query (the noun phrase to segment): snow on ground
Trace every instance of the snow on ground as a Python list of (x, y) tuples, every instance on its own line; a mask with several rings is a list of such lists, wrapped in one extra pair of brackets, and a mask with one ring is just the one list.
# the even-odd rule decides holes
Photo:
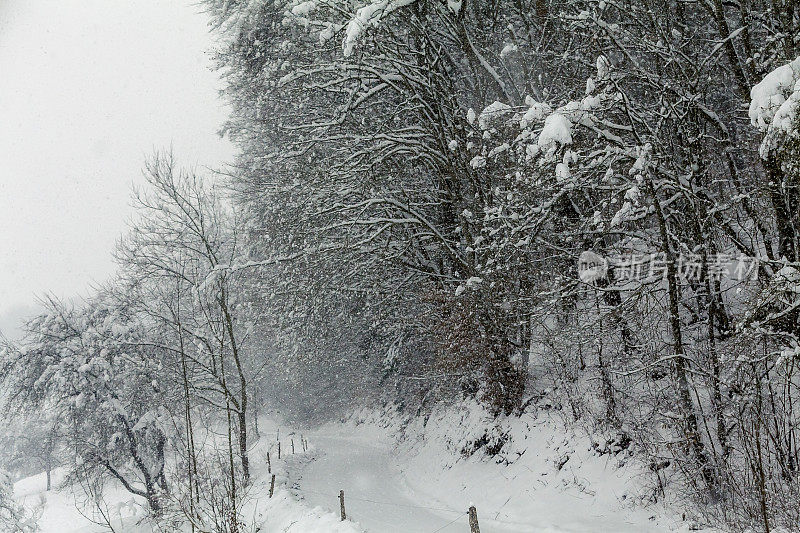
[[(392, 452), (392, 441), (384, 433), (359, 431), (354, 433), (348, 429), (329, 426), (310, 435), (319, 450), (312, 461), (306, 462), (289, 473), (293, 491), (296, 495), (311, 504), (332, 510), (338, 509), (338, 490), (344, 490), (347, 516), (369, 532), (392, 533), (443, 531), (465, 531), (464, 526), (467, 522), (466, 509), (448, 507), (433, 498), (422, 502), (405, 482), (398, 459)], [(486, 533), (491, 533), (492, 529), (485, 529)]]
[[(261, 437), (251, 450), (253, 480), (242, 515), (246, 522), (259, 525), (262, 531), (294, 533), (423, 533), (468, 531), (467, 508), (475, 503), (482, 533), (507, 533), (660, 532), (686, 530), (690, 526), (662, 504), (646, 504), (653, 478), (627, 449), (600, 441), (564, 427), (555, 417), (545, 414), (494, 421), (476, 404), (465, 404), (406, 422), (393, 412), (364, 411), (345, 421), (302, 432), (311, 446), (303, 452), (300, 433), (293, 433), (286, 425), (265, 419), (260, 422)], [(67, 487), (45, 493), (44, 474), (18, 481), (14, 490), (22, 502), (32, 507), (42, 505), (41, 525), (43, 533), (93, 533), (104, 530), (91, 522), (88, 512), (76, 510), (76, 503), (85, 500), (81, 490)], [(143, 512), (132, 496), (118, 487), (110, 487), (105, 495), (112, 517), (123, 525), (124, 532), (150, 531), (146, 523), (136, 525)], [(267, 452), (276, 476), (276, 492), (270, 500)], [(344, 490), (348, 521), (339, 521), (339, 490)], [(475, 449), (476, 441), (496, 452), (491, 458), (482, 449), (472, 454), (462, 452)], [(282, 444), (282, 460), (277, 460), (277, 442)], [(64, 473), (56, 471), (53, 484), (60, 482)], [(296, 454), (290, 448), (293, 438)]]
[[(61, 487), (64, 479), (64, 470), (59, 468), (52, 472), (52, 490), (46, 492), (46, 475), (42, 473), (21, 480), (14, 484), (15, 495), (22, 504), (40, 513), (38, 523), (42, 533), (96, 533), (109, 531), (102, 524), (103, 520), (81, 486), (71, 486)], [(120, 485), (110, 485), (106, 490), (104, 498), (108, 506), (103, 510), (108, 513), (113, 523), (124, 526), (125, 533), (148, 532), (152, 529), (146, 524), (137, 525), (140, 519), (145, 516), (142, 505), (143, 501), (124, 490)]]
[[(241, 514), (246, 523), (260, 528), (261, 532), (306, 533), (360, 533), (361, 529), (349, 521), (341, 522), (338, 515), (321, 508), (311, 508), (294, 498), (286, 488), (287, 472), (296, 464), (301, 464), (304, 456), (300, 447), (299, 436), (282, 430), (283, 460), (277, 460), (277, 445), (278, 425), (269, 420), (262, 420), (261, 425), (265, 431), (250, 452), (253, 480), (248, 490), (247, 499)], [(63, 486), (64, 476), (63, 469), (55, 469), (52, 480), (53, 491), (46, 491), (46, 477), (44, 473), (22, 479), (14, 485), (15, 495), (23, 505), (40, 512), (39, 525), (42, 533), (96, 533), (110, 531), (81, 486)], [(119, 485), (109, 484), (103, 495), (105, 511), (117, 531), (127, 533), (150, 533), (157, 530), (147, 521), (142, 499), (132, 495)], [(277, 474), (275, 495), (269, 499), (269, 479), (266, 456), (270, 452), (273, 471)], [(291, 439), (296, 441), (296, 454), (291, 453)]]
[(289, 492), (282, 488), (277, 488), (273, 498), (264, 498), (253, 502), (254, 513), (248, 514), (245, 510), (244, 517), (254, 516), (262, 531), (290, 533), (359, 533), (363, 531), (350, 521), (341, 521), (337, 515), (319, 508), (310, 508), (297, 501)]
[[(271, 419), (262, 419), (259, 423), (261, 431), (261, 438), (251, 450), (251, 471), (254, 481), (248, 492), (248, 502), (241, 513), (245, 521), (261, 525), (261, 531), (289, 533), (359, 533), (363, 531), (350, 521), (341, 521), (338, 514), (320, 507), (312, 508), (299, 501), (287, 488), (291, 472), (308, 461), (314, 451), (313, 447), (309, 448), (309, 453), (303, 453), (301, 441), (302, 435), (284, 429)], [(269, 498), (270, 475), (268, 469), (267, 453), (269, 453), (269, 461), (276, 476), (276, 488), (273, 498)], [(282, 458), (278, 460), (277, 445), (280, 438)], [(295, 453), (292, 453), (292, 440), (295, 445)]]
[[(469, 503), (476, 504), (482, 533), (519, 532), (659, 532), (687, 530), (690, 524), (680, 522), (680, 516), (661, 505), (647, 505), (642, 502), (651, 481), (626, 451), (601, 455), (593, 448), (591, 438), (566, 430), (558, 421), (546, 416), (508, 419), (503, 431), (505, 442), (499, 454), (492, 459), (480, 452), (466, 459), (459, 451), (481, 437), (492, 422), (478, 406), (466, 406), (460, 412), (440, 411), (429, 418), (426, 425), (420, 418), (401, 431), (397, 423), (372, 413), (351, 419), (347, 424), (330, 424), (309, 434), (309, 440), (318, 446), (313, 460), (304, 462), (289, 475), (296, 495), (308, 502), (334, 511), (338, 508), (337, 491), (345, 489), (348, 517), (361, 525), (367, 532), (384, 533), (404, 532), (465, 531)], [(402, 431), (401, 443), (396, 447), (391, 432)], [(498, 434), (490, 431), (489, 446)]]

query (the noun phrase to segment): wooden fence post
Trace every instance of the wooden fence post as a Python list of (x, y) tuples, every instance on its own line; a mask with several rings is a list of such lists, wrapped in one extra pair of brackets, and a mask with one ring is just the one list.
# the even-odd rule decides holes
[(346, 520), (345, 499), (343, 490), (340, 490), (339, 496), (340, 504), (340, 511), (341, 521), (342, 521)]
[(468, 512), (469, 516), (470, 533), (480, 533), (480, 529), (479, 527), (476, 508), (474, 505), (471, 505)]
[(272, 498), (274, 492), (275, 480), (275, 474), (272, 474), (271, 477), (269, 495), (269, 497)]

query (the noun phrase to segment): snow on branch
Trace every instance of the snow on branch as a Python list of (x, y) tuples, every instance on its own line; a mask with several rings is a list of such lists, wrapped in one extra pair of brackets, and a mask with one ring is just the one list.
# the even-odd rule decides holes
[(357, 43), (361, 38), (365, 30), (370, 26), (377, 26), (383, 18), (397, 9), (411, 4), (415, 0), (383, 0), (364, 6), (357, 10), (355, 15), (350, 21), (347, 26), (343, 43), (343, 52), (345, 57), (351, 56), (354, 48)]

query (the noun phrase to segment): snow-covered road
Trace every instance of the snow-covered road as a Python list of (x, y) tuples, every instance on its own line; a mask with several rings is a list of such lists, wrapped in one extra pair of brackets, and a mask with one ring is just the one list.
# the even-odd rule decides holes
[[(688, 524), (656, 516), (663, 508), (627, 504), (644, 488), (637, 469), (620, 466), (627, 455), (597, 455), (586, 438), (567, 432), (559, 425), (538, 421), (536, 426), (524, 426), (516, 436), (518, 460), (507, 465), (481, 455), (461, 459), (441, 446), (445, 435), (458, 436), (456, 425), (430, 418), (425, 435), (418, 428), (405, 433), (405, 442), (398, 447), (391, 431), (373, 423), (330, 424), (305, 434), (312, 448), (310, 453), (291, 456), (286, 463), (289, 488), (308, 504), (333, 513), (339, 513), (338, 491), (345, 490), (347, 517), (369, 533), (452, 533), (469, 531), (467, 510), (473, 500), (477, 506), (481, 533), (650, 533), (684, 530)], [(446, 432), (437, 435), (439, 425)]]
[[(348, 518), (358, 523), (369, 533), (402, 533), (465, 532), (469, 529), (466, 511), (470, 502), (466, 502), (463, 510), (457, 510), (435, 500), (421, 499), (407, 483), (392, 452), (393, 448), (388, 439), (367, 439), (324, 429), (308, 437), (317, 450), (314, 460), (295, 465), (291, 475), (292, 485), (297, 495), (313, 506), (319, 506), (334, 512), (339, 512), (338, 490), (344, 490)], [(509, 529), (498, 529), (483, 517), (480, 524), (482, 533), (508, 533)]]

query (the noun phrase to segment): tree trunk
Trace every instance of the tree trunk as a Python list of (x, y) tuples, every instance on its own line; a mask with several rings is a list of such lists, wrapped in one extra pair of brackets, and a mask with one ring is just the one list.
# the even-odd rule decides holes
[(653, 183), (648, 179), (647, 184), (653, 203), (658, 223), (662, 248), (665, 256), (668, 297), (669, 323), (673, 341), (673, 364), (675, 385), (677, 390), (677, 398), (684, 420), (684, 430), (686, 439), (702, 473), (704, 479), (709, 486), (713, 486), (713, 477), (710, 470), (709, 462), (701, 439), (697, 417), (695, 411), (686, 370), (686, 363), (679, 309), (679, 299), (676, 266), (676, 258), (669, 241), (669, 234), (665, 217)]

